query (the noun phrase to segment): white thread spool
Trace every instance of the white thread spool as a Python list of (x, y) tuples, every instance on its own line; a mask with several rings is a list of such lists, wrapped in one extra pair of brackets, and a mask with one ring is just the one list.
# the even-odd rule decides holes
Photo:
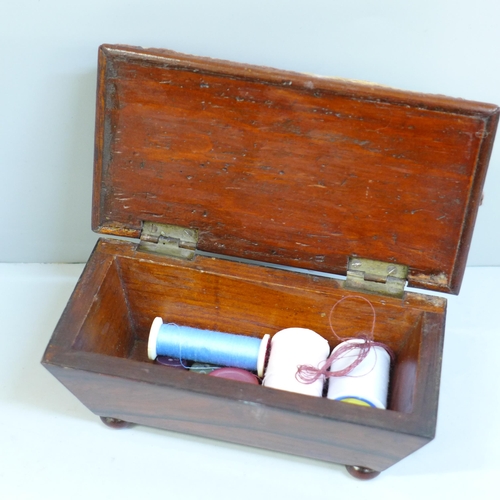
[(320, 397), (322, 397), (324, 381), (323, 377), (310, 384), (300, 382), (296, 377), (298, 366), (303, 365), (310, 365), (319, 368), (329, 355), (330, 349), (328, 342), (314, 331), (303, 328), (287, 328), (276, 333), (272, 338), (270, 355), (264, 379), (262, 385), (282, 390)]
[[(328, 399), (338, 400), (366, 406), (370, 406), (386, 410), (389, 381), (390, 363), (390, 356), (385, 348), (378, 346), (371, 346), (365, 358), (346, 376), (333, 376), (329, 377)], [(356, 348), (342, 354), (334, 360), (330, 368), (332, 372), (343, 370), (356, 360), (360, 352), (360, 348)], [(332, 355), (346, 344), (359, 344), (365, 341), (358, 339), (353, 339), (340, 344), (332, 351)]]

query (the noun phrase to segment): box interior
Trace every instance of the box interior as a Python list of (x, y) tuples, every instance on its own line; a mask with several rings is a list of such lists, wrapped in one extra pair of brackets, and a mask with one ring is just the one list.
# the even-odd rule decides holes
[[(327, 339), (332, 349), (340, 342), (335, 334), (341, 337), (351, 337), (370, 331), (373, 318), (372, 310), (367, 302), (358, 298), (361, 294), (342, 289), (342, 280), (227, 261), (200, 256), (188, 263), (172, 259), (146, 259), (140, 253), (115, 257), (94, 297), (89, 311), (72, 344), (73, 350), (89, 352), (151, 364), (147, 357), (147, 341), (152, 320), (159, 315), (165, 322), (211, 330), (261, 337), (289, 327), (302, 327), (312, 329)], [(373, 295), (364, 295), (372, 304), (376, 313), (374, 339), (384, 343), (392, 349), (395, 355), (391, 370), (388, 410), (412, 413), (426, 311), (444, 313), (445, 300), (432, 301), (415, 294), (406, 294), (404, 299), (384, 298)], [(347, 295), (352, 298), (338, 304), (331, 315), (332, 309), (339, 300)], [(168, 367), (161, 367), (166, 370), (175, 370)]]

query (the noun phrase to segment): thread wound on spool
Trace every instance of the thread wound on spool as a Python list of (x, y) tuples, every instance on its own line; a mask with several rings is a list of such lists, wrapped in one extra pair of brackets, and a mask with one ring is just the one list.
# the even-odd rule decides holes
[(389, 381), (390, 357), (387, 351), (379, 345), (369, 347), (367, 356), (346, 374), (342, 375), (337, 374), (345, 372), (345, 368), (351, 366), (353, 357), (359, 359), (356, 349), (360, 349), (366, 345), (362, 340), (352, 339), (337, 346), (333, 351), (334, 359), (330, 368), (336, 375), (329, 379), (327, 398), (358, 404), (368, 403), (372, 407), (386, 409)]
[(273, 336), (271, 343), (271, 349), (264, 379), (262, 385), (268, 387), (312, 396), (321, 397), (323, 392), (324, 377), (318, 379), (310, 384), (304, 384), (296, 378), (297, 366), (306, 363), (317, 366), (325, 361), (330, 351), (328, 341), (312, 330), (303, 328), (289, 328), (280, 331)]
[(162, 318), (156, 317), (152, 324), (148, 341), (148, 358), (154, 360), (159, 355), (165, 355), (198, 362), (210, 363), (215, 365), (230, 366), (255, 371), (262, 377), (264, 372), (265, 361), (270, 337), (266, 334), (263, 339), (248, 336), (205, 330), (168, 323), (164, 324)]
[[(373, 340), (376, 321), (376, 312), (372, 304), (369, 300), (361, 296), (356, 295), (343, 297), (332, 306), (329, 316), (329, 325), (332, 332), (336, 339), (345, 343), (333, 350), (331, 354), (321, 367), (313, 366), (304, 364), (299, 366), (297, 372), (297, 379), (306, 384), (313, 383), (318, 379), (322, 377), (331, 377), (344, 376), (348, 374), (358, 366), (366, 357), (372, 347), (379, 346), (389, 353), (391, 360), (394, 356), (390, 348), (384, 344)], [(371, 328), (368, 334), (360, 333), (355, 337), (340, 337), (336, 332), (332, 324), (332, 316), (337, 306), (347, 300), (362, 300), (370, 306), (372, 314), (372, 321)], [(335, 359), (352, 350), (356, 350), (358, 355), (352, 359), (351, 363), (340, 370), (331, 370), (331, 366)], [(361, 344), (354, 347), (348, 343), (349, 340), (356, 340)]]
[[(390, 364), (393, 353), (386, 345), (373, 340), (376, 321), (376, 312), (371, 302), (364, 297), (355, 295), (343, 297), (331, 308), (329, 316), (329, 326), (334, 336), (341, 342), (320, 366), (302, 364), (297, 368), (296, 379), (305, 384), (313, 384), (326, 377), (329, 381), (327, 397), (361, 405), (367, 405), (385, 409), (387, 404)], [(367, 334), (360, 332), (356, 338), (341, 338), (335, 331), (332, 324), (332, 316), (337, 306), (344, 301), (349, 299), (354, 300), (361, 300), (369, 305), (372, 313), (371, 329)]]

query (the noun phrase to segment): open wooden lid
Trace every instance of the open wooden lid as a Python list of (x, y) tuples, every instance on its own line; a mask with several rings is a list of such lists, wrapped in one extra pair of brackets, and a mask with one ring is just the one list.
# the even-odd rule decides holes
[(409, 266), (409, 285), (458, 294), (465, 265), (499, 115), (497, 106), (444, 97), (405, 92), (365, 83), (306, 75), (185, 55), (169, 51), (107, 45), (99, 49), (93, 213), (93, 229), (101, 233), (139, 237), (144, 220), (199, 229), (199, 250), (344, 275), (350, 255)]

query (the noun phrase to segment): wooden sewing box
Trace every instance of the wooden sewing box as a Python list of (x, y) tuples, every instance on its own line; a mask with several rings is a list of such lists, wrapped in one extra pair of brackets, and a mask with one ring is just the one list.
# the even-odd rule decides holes
[[(104, 44), (99, 50), (92, 223), (95, 232), (129, 239), (99, 238), (44, 354), (42, 364), (93, 412), (110, 425), (134, 423), (342, 464), (355, 476), (370, 478), (422, 447), (435, 436), (447, 299), (405, 291), (404, 285), (455, 294), (459, 291), (499, 116), (497, 106), (447, 97), (407, 92), (366, 83), (282, 71), (186, 55), (170, 51)], [(328, 339), (332, 348), (337, 344), (329, 323), (330, 310), (342, 297), (360, 295), (369, 299), (376, 312), (375, 338), (395, 351), (387, 410), (363, 407), (209, 376), (157, 364), (147, 359), (147, 337), (155, 315), (180, 325), (260, 337), (290, 327), (308, 327)], [(341, 336), (354, 336), (369, 329), (373, 313), (358, 300), (344, 300), (331, 321)]]

